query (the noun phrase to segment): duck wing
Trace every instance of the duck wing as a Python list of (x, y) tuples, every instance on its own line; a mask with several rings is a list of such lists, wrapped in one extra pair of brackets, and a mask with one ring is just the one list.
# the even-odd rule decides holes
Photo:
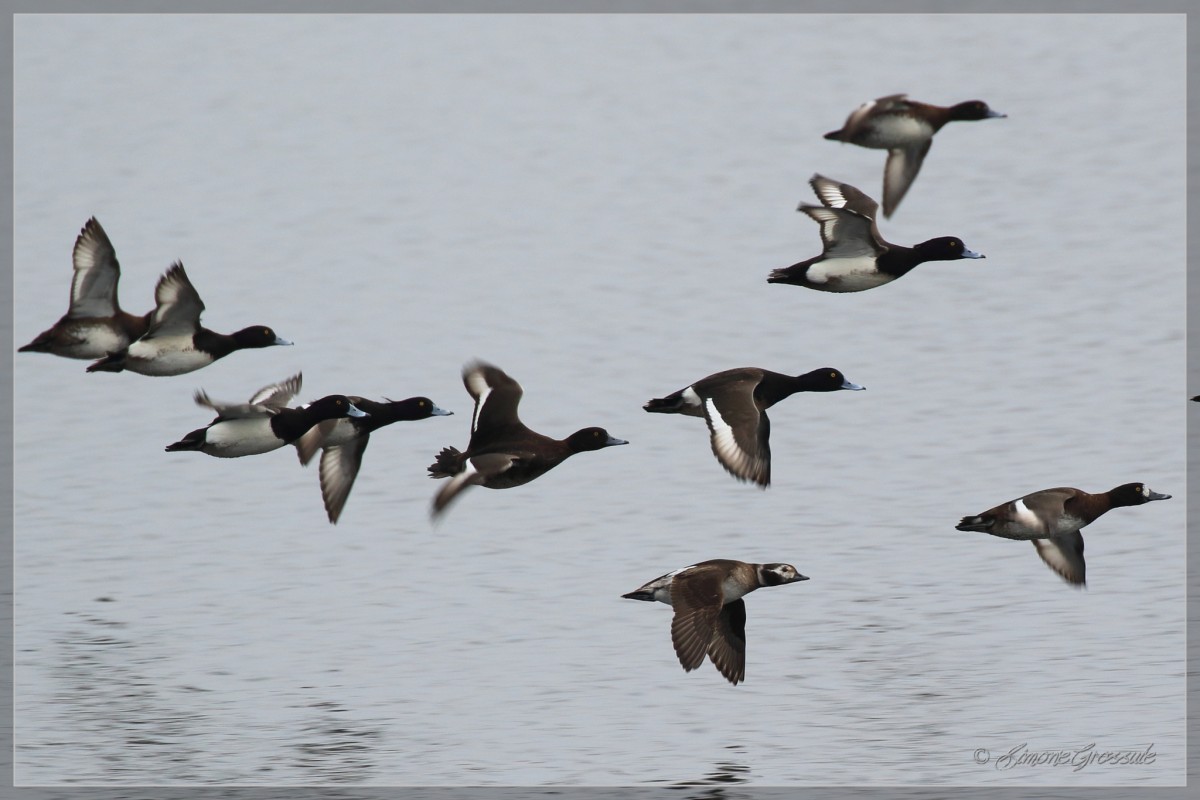
[(746, 647), (745, 632), (746, 612), (743, 600), (739, 598), (723, 606), (717, 618), (714, 632), (708, 647), (708, 654), (715, 667), (734, 685), (743, 680), (745, 675), (745, 657)]
[(369, 442), (369, 434), (363, 434), (342, 445), (327, 447), (323, 450), (319, 467), (322, 496), (330, 523), (336, 524), (360, 469), (363, 455)]
[(671, 629), (673, 645), (679, 660), (686, 672), (701, 666), (714, 635), (714, 628), (723, 603), (722, 578), (718, 570), (697, 566), (675, 577), (671, 585), (671, 600), (674, 612)]
[(200, 316), (205, 306), (188, 278), (181, 262), (175, 262), (160, 279), (155, 289), (156, 307), (152, 313), (150, 324), (147, 332), (143, 338), (150, 338), (158, 336), (190, 336), (198, 330)]
[(867, 195), (851, 185), (837, 182), (820, 175), (814, 175), (810, 182), (822, 205), (801, 204), (799, 210), (805, 213), (820, 224), (820, 233), (824, 246), (824, 256), (836, 258), (856, 258), (877, 256), (889, 249), (879, 233), (875, 220), (878, 204)]
[(299, 390), (302, 382), (302, 374), (298, 373), (280, 382), (263, 387), (257, 391), (248, 403), (232, 403), (213, 401), (202, 388), (194, 393), (194, 399), (197, 404), (211, 409), (217, 413), (217, 421), (232, 419), (247, 419), (273, 416), (286, 408), (288, 403)]
[(710, 433), (710, 443), (714, 455), (726, 470), (739, 479), (751, 481), (764, 487), (770, 484), (770, 450), (769, 443), (770, 423), (766, 413), (760, 410), (754, 400), (753, 393), (759, 381), (751, 377), (728, 385), (720, 394), (703, 398), (703, 411)]
[(293, 398), (300, 391), (302, 384), (302, 372), (277, 383), (266, 386), (256, 391), (249, 401), (250, 404), (263, 406), (276, 411), (286, 408)]
[(891, 148), (885, 165), (883, 186), (884, 194), (884, 216), (890, 217), (904, 197), (921, 168), (924, 159), (932, 144), (932, 139), (928, 139), (913, 148)]
[(508, 470), (519, 459), (517, 455), (506, 453), (489, 453), (470, 457), (466, 460), (464, 469), (451, 477), (435, 496), (431, 513), (434, 518), (438, 517), (462, 491), (472, 485), (483, 484), (490, 478)]
[(517, 408), (523, 393), (521, 385), (499, 368), (477, 360), (463, 369), (464, 386), (475, 401), (468, 450), (473, 450), (484, 444), (498, 432), (515, 428), (524, 428), (518, 416)]
[(72, 256), (74, 272), (71, 289), (68, 317), (75, 318), (109, 317), (118, 313), (117, 287), (120, 275), (119, 264), (113, 247), (105, 232), (93, 216), (85, 223), (75, 243)]
[(1068, 583), (1080, 587), (1086, 586), (1085, 574), (1086, 568), (1084, 557), (1084, 542), (1081, 532), (1077, 531), (1065, 535), (1044, 539), (1035, 539), (1031, 540), (1041, 558), (1048, 566)]

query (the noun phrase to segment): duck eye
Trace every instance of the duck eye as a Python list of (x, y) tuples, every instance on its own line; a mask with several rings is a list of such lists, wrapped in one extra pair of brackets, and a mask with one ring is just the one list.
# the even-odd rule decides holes
[(836, 379), (837, 375), (837, 373), (835, 372), (831, 372), (829, 375), (830, 378)]
[(419, 401), (419, 407), (423, 408), (426, 404), (424, 400), (420, 400), (422, 401)]

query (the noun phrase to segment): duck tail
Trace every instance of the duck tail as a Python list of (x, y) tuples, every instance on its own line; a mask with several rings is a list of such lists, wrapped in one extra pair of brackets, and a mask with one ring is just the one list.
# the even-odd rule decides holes
[(767, 283), (780, 283), (787, 284), (802, 285), (802, 281), (797, 279), (797, 277), (802, 278), (804, 274), (803, 268), (799, 271), (799, 275), (795, 274), (794, 270), (798, 267), (806, 266), (806, 263), (772, 270), (767, 279)]
[(18, 352), (49, 352), (51, 348), (51, 343), (52, 337), (48, 334), (51, 332), (47, 331), (39, 335), (34, 340), (18, 349)]
[(126, 351), (122, 350), (123, 351), (111, 352), (105, 357), (96, 361), (87, 367), (86, 371), (90, 373), (99, 371), (120, 372), (124, 370), (124, 363)]
[(201, 428), (189, 433), (179, 441), (166, 446), (165, 450), (169, 452), (193, 450), (200, 450), (205, 442), (204, 435), (205, 428)]
[(994, 520), (980, 515), (961, 518), (963, 519), (956, 525), (956, 529), (962, 531), (976, 531), (987, 532), (991, 527)]
[(663, 398), (658, 398), (652, 399), (645, 403), (643, 407), (645, 411), (652, 413), (676, 413), (683, 407), (683, 401), (681, 396), (677, 393)]
[(441, 478), (450, 477), (462, 471), (462, 452), (451, 446), (446, 446), (437, 455), (434, 463), (428, 467), (429, 477), (434, 478)]
[(841, 129), (829, 132), (825, 134), (823, 138), (827, 140), (843, 141), (844, 133), (845, 132)]
[(640, 589), (629, 593), (623, 594), (621, 598), (647, 601), (655, 601), (654, 593)]

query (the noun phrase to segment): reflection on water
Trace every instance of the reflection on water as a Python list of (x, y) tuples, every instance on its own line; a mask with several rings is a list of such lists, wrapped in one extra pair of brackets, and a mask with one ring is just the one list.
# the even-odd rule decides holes
[(305, 774), (305, 783), (337, 783), (360, 782), (368, 779), (377, 759), (382, 733), (381, 728), (361, 726), (345, 719), (347, 709), (336, 703), (323, 701), (311, 704), (316, 716), (304, 726), (302, 740), (293, 745), (297, 753), (296, 764)]
[[(686, 795), (687, 800), (730, 800), (743, 796), (742, 793), (730, 794), (727, 790), (727, 786), (745, 783), (750, 780), (750, 767), (732, 760), (725, 760), (717, 763), (706, 777), (699, 779), (674, 783), (669, 788), (676, 790), (686, 789), (693, 790), (699, 787), (712, 787), (702, 791), (689, 791)], [(744, 748), (739, 745), (732, 745), (727, 748), (740, 756)]]
[(259, 750), (249, 764), (221, 752), (238, 750), (244, 730), (226, 731), (222, 719), (229, 714), (230, 700), (219, 691), (188, 684), (176, 684), (163, 677), (185, 671), (176, 657), (151, 641), (140, 641), (129, 634), (129, 624), (96, 613), (66, 612), (69, 622), (64, 631), (55, 637), (57, 660), (51, 697), (57, 735), (17, 746), (33, 765), (67, 750), (73, 754), (75, 769), (63, 782), (80, 783), (170, 784), (202, 782), (324, 784), (361, 783), (370, 781), (384, 737), (382, 726), (356, 720), (351, 710), (334, 701), (315, 701), (296, 707), (296, 718), (276, 720), (267, 738), (279, 743), (275, 750)]
[[(42, 747), (62, 746), (77, 754), (80, 764), (90, 763), (91, 768), (71, 776), (72, 782), (107, 781), (136, 781), (183, 782), (195, 780), (204, 773), (203, 741), (197, 729), (202, 719), (191, 699), (176, 704), (171, 697), (171, 690), (149, 674), (164, 657), (122, 635), (127, 624), (93, 614), (70, 612), (72, 624), (56, 641), (59, 657), (56, 675), (60, 687), (53, 698), (63, 741), (41, 743)], [(190, 691), (187, 687), (173, 691)]]

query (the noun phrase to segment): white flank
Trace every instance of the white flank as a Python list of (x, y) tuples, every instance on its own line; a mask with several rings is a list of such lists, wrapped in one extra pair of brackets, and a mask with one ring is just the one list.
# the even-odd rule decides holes
[(859, 291), (876, 287), (895, 279), (878, 271), (875, 266), (875, 258), (865, 256), (854, 258), (827, 258), (810, 265), (805, 275), (806, 279), (813, 283), (822, 284), (836, 278), (839, 282), (839, 288), (843, 291)]
[(131, 344), (128, 349), (125, 364), (126, 369), (141, 374), (153, 376), (178, 375), (199, 369), (213, 362), (209, 354), (194, 349), (190, 335), (186, 337), (155, 337), (149, 340), (141, 339)]
[(215, 457), (239, 457), (269, 452), (283, 446), (284, 442), (275, 435), (270, 426), (269, 418), (225, 420), (208, 427), (205, 436), (205, 441)]
[(689, 386), (681, 392), (681, 397), (687, 406), (696, 407), (700, 407), (704, 404), (702, 398), (697, 394), (692, 386)]

